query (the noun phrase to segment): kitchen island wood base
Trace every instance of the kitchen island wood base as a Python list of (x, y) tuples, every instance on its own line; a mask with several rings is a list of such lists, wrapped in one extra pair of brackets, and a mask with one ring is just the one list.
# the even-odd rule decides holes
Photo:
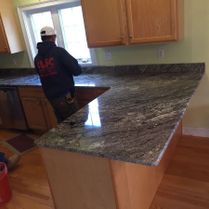
[(45, 148), (42, 148), (42, 154), (48, 174), (49, 182), (54, 199), (56, 209), (149, 209), (153, 199), (174, 151), (177, 143), (180, 138), (182, 133), (181, 124), (180, 124), (173, 137), (159, 165), (157, 166), (145, 166), (138, 164), (131, 163), (86, 155), (78, 153)]

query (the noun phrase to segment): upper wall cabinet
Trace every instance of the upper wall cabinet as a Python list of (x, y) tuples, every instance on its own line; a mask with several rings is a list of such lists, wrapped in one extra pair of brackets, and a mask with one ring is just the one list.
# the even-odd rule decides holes
[(123, 13), (124, 8), (124, 4), (122, 4), (121, 0), (83, 0), (81, 1), (84, 18), (86, 32), (88, 45), (90, 47), (106, 46), (113, 45), (119, 45), (127, 43), (125, 39), (126, 33), (126, 24)]
[(84, 16), (85, 28), (86, 26), (87, 39), (89, 47), (96, 47), (116, 45), (159, 42), (176, 41), (182, 37), (183, 27), (183, 0), (104, 0), (100, 1), (96, 0), (81, 0)]
[(22, 39), (21, 38), (18, 29), (17, 18), (15, 15), (15, 9), (12, 0), (0, 0), (0, 46), (0, 53), (14, 53), (22, 51), (23, 49)]

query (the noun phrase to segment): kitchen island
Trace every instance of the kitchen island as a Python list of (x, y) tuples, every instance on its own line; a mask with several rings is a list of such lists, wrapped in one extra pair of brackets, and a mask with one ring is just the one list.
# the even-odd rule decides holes
[(84, 86), (107, 87), (106, 91), (86, 106), (59, 125), (56, 129), (51, 130), (36, 142), (39, 146), (68, 151), (77, 152), (110, 159), (152, 166), (158, 165), (169, 142), (180, 122), (191, 98), (195, 91), (204, 73), (204, 64), (176, 64), (172, 65), (158, 65), (107, 67), (100, 67), (87, 69), (82, 76), (75, 77), (76, 86)]
[(57, 209), (116, 209), (148, 209), (162, 178), (179, 138), (181, 137), (181, 121), (188, 104), (198, 85), (204, 73), (204, 63), (193, 64), (154, 65), (132, 66), (100, 67), (85, 69), (84, 74), (75, 79), (77, 85), (101, 87), (105, 87), (106, 91), (97, 98), (55, 128), (51, 130), (35, 142), (41, 147), (47, 170), (52, 191)]

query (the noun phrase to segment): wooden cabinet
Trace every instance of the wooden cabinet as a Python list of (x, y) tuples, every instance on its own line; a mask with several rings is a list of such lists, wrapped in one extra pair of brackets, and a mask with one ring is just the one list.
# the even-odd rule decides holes
[(50, 129), (54, 127), (56, 127), (57, 124), (55, 115), (51, 106), (45, 97), (42, 88), (38, 87), (19, 87), (19, 94), (21, 99), (25, 114), (28, 125), (29, 128), (35, 130), (41, 130), (45, 131)]
[(83, 11), (88, 43), (89, 47), (107, 46), (127, 44), (148, 43), (157, 42), (178, 41), (182, 36), (183, 8), (183, 0), (110, 0), (105, 0), (101, 1), (93, 0), (81, 0)]
[(123, 20), (124, 17), (123, 12), (121, 0), (104, 0), (100, 1), (96, 0), (81, 0), (83, 12), (85, 25), (87, 37), (87, 39), (89, 47), (105, 46), (114, 45), (118, 45), (125, 44), (126, 42), (125, 38), (126, 34), (126, 27), (125, 20)]
[(14, 5), (12, 0), (0, 0), (0, 46), (0, 53), (16, 53), (22, 51), (23, 51), (23, 41), (20, 35), (20, 31), (18, 31), (18, 25), (16, 13)]
[[(27, 122), (29, 128), (33, 130), (37, 130), (44, 131), (48, 130), (54, 127), (56, 127), (57, 123), (56, 117), (55, 115), (52, 107), (46, 98), (43, 91), (41, 87), (19, 87), (18, 89)], [(76, 95), (78, 103), (79, 109), (86, 105), (110, 88), (106, 87), (76, 87)]]
[(8, 52), (9, 50), (9, 46), (7, 41), (6, 34), (4, 29), (3, 22), (1, 16), (0, 17), (0, 52)]
[[(181, 124), (169, 141), (158, 165), (154, 166), (146, 166), (138, 163), (132, 163), (95, 156), (88, 154), (84, 154), (77, 152), (66, 151), (58, 149), (42, 148), (41, 150), (51, 189), (56, 207), (56, 209), (82, 209), (86, 208), (93, 209), (149, 209), (160, 184), (163, 177), (175, 151), (176, 146), (182, 135)], [(83, 145), (83, 153), (85, 150), (85, 145)], [(160, 209), (158, 206), (154, 209)]]
[(179, 39), (179, 27), (180, 25), (178, 16), (179, 14), (180, 1), (183, 2), (183, 0), (156, 0), (158, 1), (152, 0), (127, 0), (127, 14), (128, 20), (129, 42), (132, 43), (141, 43), (156, 42), (171, 41), (175, 41)]

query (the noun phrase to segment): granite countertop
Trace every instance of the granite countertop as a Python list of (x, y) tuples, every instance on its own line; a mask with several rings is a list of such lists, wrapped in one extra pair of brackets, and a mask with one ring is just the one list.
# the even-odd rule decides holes
[[(67, 119), (56, 128), (52, 129), (37, 140), (36, 144), (41, 147), (45, 147), (68, 151), (77, 152), (110, 159), (155, 166), (158, 165), (178, 125), (181, 120), (190, 100), (196, 89), (204, 73), (204, 63), (197, 63), (195, 64), (151, 65), (104, 67), (87, 68), (81, 76), (75, 77), (75, 82), (77, 86), (87, 86), (110, 87), (108, 90), (83, 108)], [(0, 79), (0, 85), (29, 85), (40, 86), (40, 82), (36, 74), (19, 78), (5, 79)]]
[(14, 76), (6, 76), (2, 78), (1, 76), (0, 78), (0, 86), (41, 86), (40, 80), (38, 75), (37, 74), (33, 74), (31, 75)]

